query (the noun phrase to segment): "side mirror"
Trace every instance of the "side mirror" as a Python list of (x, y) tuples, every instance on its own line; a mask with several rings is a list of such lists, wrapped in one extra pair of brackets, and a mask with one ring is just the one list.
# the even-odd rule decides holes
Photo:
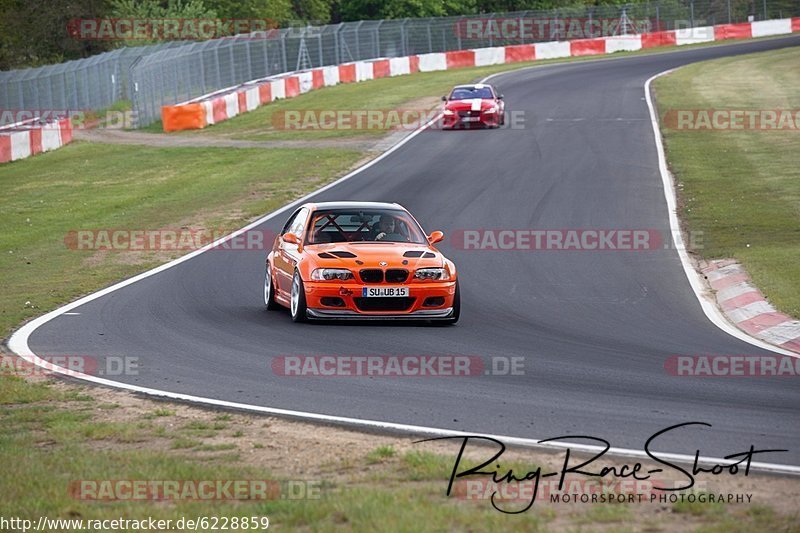
[(434, 244), (443, 240), (444, 238), (444, 233), (441, 231), (434, 231), (428, 236), (428, 240), (430, 244)]
[(443, 96), (442, 95), (441, 100), (446, 102), (447, 100), (447, 96)]
[(501, 100), (504, 99), (504, 95), (503, 94), (499, 94), (497, 98), (499, 99), (497, 100)]
[(283, 242), (288, 243), (294, 244), (299, 246), (301, 244), (300, 241), (299, 237), (293, 233), (287, 232), (282, 237)]

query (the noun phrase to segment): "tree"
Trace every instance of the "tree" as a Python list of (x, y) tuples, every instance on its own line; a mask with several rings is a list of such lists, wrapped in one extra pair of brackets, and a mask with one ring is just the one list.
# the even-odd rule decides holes
[(112, 43), (104, 41), (80, 40), (70, 35), (67, 30), (70, 20), (94, 18), (104, 15), (108, 7), (105, 0), (50, 0), (46, 2), (39, 2), (28, 0), (0, 0), (0, 70), (5, 70), (60, 62), (66, 60), (90, 56), (112, 48)]

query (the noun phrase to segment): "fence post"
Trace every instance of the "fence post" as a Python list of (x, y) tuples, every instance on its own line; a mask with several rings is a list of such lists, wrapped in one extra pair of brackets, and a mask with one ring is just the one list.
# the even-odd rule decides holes
[(731, 0), (727, 0), (727, 12), (728, 24), (730, 24), (732, 23), (731, 4)]
[(218, 89), (222, 87), (221, 72), (219, 60), (220, 47), (218, 42), (214, 49), (215, 67), (216, 71), (217, 85)]
[(204, 64), (202, 50), (199, 54), (200, 78), (200, 83), (201, 89), (204, 94), (208, 92), (206, 90), (205, 75), (205, 68)]
[(427, 21), (427, 26), (428, 48), (428, 53), (432, 53), (433, 52), (432, 45), (431, 24), (431, 22), (429, 18)]
[(268, 76), (271, 74), (271, 68), (269, 63), (268, 44), (268, 35), (269, 34), (265, 33), (263, 41), (263, 52), (265, 68), (265, 75)]
[(234, 84), (236, 79), (235, 64), (235, 59), (233, 49), (233, 43), (228, 47), (230, 54), (229, 52), (230, 60), (230, 68), (231, 76), (230, 80), (225, 82), (226, 86)]
[(140, 56), (133, 61), (128, 69), (128, 84), (131, 94), (129, 95), (131, 99), (133, 114), (133, 123), (132, 125), (135, 129), (139, 124), (139, 118), (142, 114), (141, 103), (138, 94), (138, 84), (136, 80), (134, 70), (136, 65), (141, 61), (142, 57)]
[(283, 66), (282, 72), (288, 72), (288, 66), (286, 46), (286, 32), (281, 33), (281, 50), (282, 54)]
[(250, 45), (252, 41), (252, 33), (247, 35), (250, 36), (245, 43), (246, 51), (246, 56), (248, 76), (248, 81), (253, 80), (252, 69), (251, 56)]
[(356, 38), (356, 54), (354, 58), (351, 50), (350, 57), (355, 61), (361, 61), (361, 39), (359, 36), (361, 33), (361, 25), (365, 23), (360, 19), (356, 25), (356, 32), (355, 30)]
[(334, 39), (336, 47), (335, 50), (335, 60), (337, 65), (342, 63), (341, 58), (341, 41), (340, 32), (344, 23), (339, 23), (334, 31)]
[(406, 28), (406, 25), (409, 19), (405, 17), (401, 24), (401, 38), (402, 44), (403, 56), (407, 56), (410, 55), (408, 49), (408, 36)]
[(381, 57), (380, 35), (380, 31), (381, 25), (386, 21), (382, 19), (378, 24), (375, 30), (376, 44), (376, 52), (374, 55), (375, 58)]
[[(317, 29), (318, 50), (319, 60), (318, 66), (321, 67), (324, 65), (324, 54), (322, 40), (322, 34), (321, 30)], [(313, 62), (312, 65), (313, 68)]]

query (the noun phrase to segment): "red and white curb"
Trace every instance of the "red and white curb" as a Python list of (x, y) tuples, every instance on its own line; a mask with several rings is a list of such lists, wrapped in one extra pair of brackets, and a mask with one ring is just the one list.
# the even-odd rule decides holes
[(35, 119), (0, 128), (0, 163), (15, 161), (26, 158), (36, 154), (57, 149), (72, 141), (72, 126), (70, 120), (66, 118), (44, 124), (37, 124)]
[(787, 350), (800, 353), (800, 321), (777, 311), (767, 300), (758, 288), (750, 283), (750, 279), (743, 266), (732, 259), (711, 261), (700, 268), (714, 292), (717, 302), (728, 319), (745, 332), (762, 340)]

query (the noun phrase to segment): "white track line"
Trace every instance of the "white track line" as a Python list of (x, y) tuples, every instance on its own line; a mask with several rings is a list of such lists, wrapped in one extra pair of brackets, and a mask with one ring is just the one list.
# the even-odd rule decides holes
[(668, 213), (671, 231), (686, 276), (707, 318), (715, 325), (730, 335), (755, 346), (784, 355), (799, 357), (797, 354), (767, 343), (749, 335), (730, 323), (708, 293), (700, 276), (691, 261), (685, 247), (677, 213), (677, 200), (673, 177), (668, 169), (664, 148), (659, 126), (658, 115), (652, 100), (650, 88), (652, 81), (675, 70), (670, 69), (653, 76), (646, 81), (644, 86), (646, 102), (649, 110), (658, 156), (659, 167), (668, 208)]
[[(9, 349), (28, 362), (56, 373), (102, 385), (158, 397), (213, 406), (328, 423), (341, 424), (363, 428), (396, 431), (418, 435), (443, 436), (459, 436), (477, 435), (495, 438), (507, 444), (542, 449), (568, 449), (590, 453), (598, 453), (603, 447), (571, 443), (555, 443), (541, 444), (538, 439), (473, 433), (437, 428), (329, 415), (260, 406), (153, 389), (114, 381), (73, 371), (53, 364), (39, 357), (31, 351), (28, 342), (30, 335), (39, 327), (53, 319), (91, 301), (180, 264), (247, 231), (304, 202), (308, 199), (345, 181), (376, 164), (404, 145), (438, 120), (438, 115), (416, 131), (410, 134), (376, 158), (339, 179), (303, 197), (200, 249), (160, 266), (84, 297), (28, 322), (13, 334), (8, 343)], [(751, 469), (776, 473), (800, 475), (800, 466), (757, 462), (752, 462)], [(610, 448), (607, 455), (650, 459), (644, 451), (624, 448)], [(656, 453), (659, 457), (673, 461), (692, 464), (696, 459), (693, 455), (666, 453)], [(700, 457), (699, 462), (703, 464), (729, 464), (734, 461), (710, 457)], [(657, 146), (659, 150), (659, 164), (663, 163), (663, 153), (656, 121), (654, 121)], [(493, 77), (535, 67), (527, 67), (523, 69), (493, 74), (480, 81), (485, 82)], [(652, 117), (653, 108), (649, 98), (649, 83), (655, 76), (646, 82), (645, 87)], [(727, 332), (737, 331), (728, 326), (724, 327), (712, 320), (717, 325)], [(665, 194), (670, 205), (670, 196), (665, 181)], [(673, 207), (670, 211), (672, 225)], [(674, 206), (674, 192), (671, 201)]]

